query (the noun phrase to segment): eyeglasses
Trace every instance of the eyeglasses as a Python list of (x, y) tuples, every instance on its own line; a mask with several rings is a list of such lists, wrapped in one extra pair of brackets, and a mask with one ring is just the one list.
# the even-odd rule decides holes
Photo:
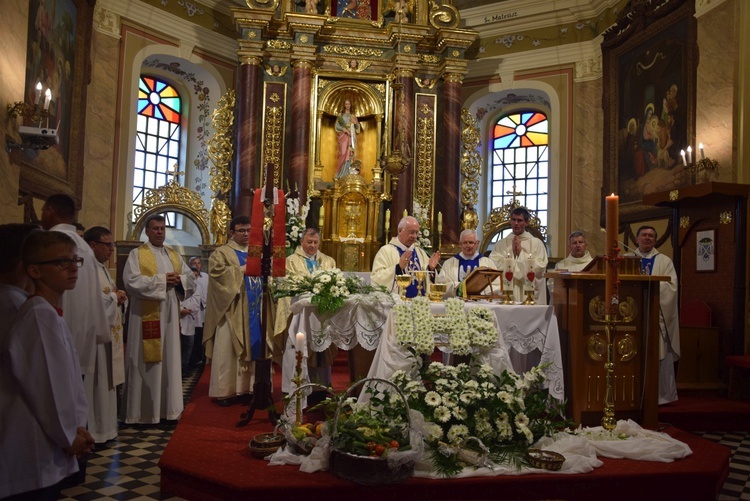
[(59, 259), (51, 260), (41, 262), (29, 263), (35, 265), (57, 265), (59, 268), (64, 270), (70, 268), (74, 264), (78, 269), (82, 267), (84, 262), (84, 258), (78, 257), (79, 258), (67, 259), (63, 258)]
[(231, 230), (234, 232), (244, 234), (250, 234), (248, 233), (252, 230), (248, 229), (239, 229), (235, 230)]
[(92, 241), (95, 243), (107, 246), (107, 247), (114, 248), (115, 246), (116, 245), (112, 242)]

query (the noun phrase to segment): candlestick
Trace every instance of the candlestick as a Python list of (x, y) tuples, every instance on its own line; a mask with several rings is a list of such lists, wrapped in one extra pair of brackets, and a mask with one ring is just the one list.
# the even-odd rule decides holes
[(34, 101), (34, 102), (37, 106), (41, 104), (42, 88), (43, 90), (42, 83), (39, 81), (36, 86)]
[(440, 212), (438, 212), (437, 220), (437, 224), (438, 232), (441, 232), (442, 230), (442, 213)]
[(408, 216), (408, 212), (407, 209), (404, 209), (403, 213), (403, 217), (405, 218)]
[(605, 248), (606, 264), (605, 287), (605, 294), (606, 310), (608, 314), (612, 311), (616, 311), (614, 305), (618, 302), (617, 295), (617, 266), (618, 243), (617, 245), (619, 218), (619, 197), (613, 193), (606, 197), (606, 244)]
[(322, 228), (324, 224), (325, 216), (325, 210), (324, 205), (321, 205), (319, 215), (319, 220), (318, 224), (319, 228)]
[(687, 160), (688, 164), (691, 164), (692, 162), (692, 148), (693, 147), (689, 146), (687, 148)]
[(51, 93), (50, 89), (47, 89), (45, 93), (45, 99), (44, 106), (44, 110), (48, 110), (50, 104), (51, 98)]
[(681, 149), (680, 154), (682, 158), (682, 161), (684, 166), (687, 166), (686, 156), (685, 155), (685, 151)]
[(699, 148), (700, 152), (701, 160), (704, 160), (705, 158), (704, 150), (703, 145), (702, 143), (699, 143)]
[(306, 344), (306, 338), (304, 333), (299, 331), (296, 335), (296, 341), (295, 345), (296, 351), (301, 352), (302, 352)]

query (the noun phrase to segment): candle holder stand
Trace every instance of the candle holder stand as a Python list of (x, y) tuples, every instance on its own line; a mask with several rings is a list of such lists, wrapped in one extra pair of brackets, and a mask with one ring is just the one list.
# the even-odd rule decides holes
[(295, 376), (290, 380), (295, 384), (296, 388), (295, 392), (296, 396), (295, 419), (295, 425), (298, 426), (302, 423), (301, 417), (302, 413), (301, 401), (302, 397), (299, 393), (299, 388), (306, 382), (302, 376), (302, 364), (303, 354), (301, 350), (297, 350), (296, 353)]
[(691, 177), (692, 184), (694, 185), (710, 181), (714, 177), (718, 177), (719, 165), (717, 161), (709, 158), (704, 158), (694, 163), (688, 163), (686, 167)]
[(535, 305), (537, 304), (534, 299), (534, 289), (525, 291), (526, 297), (522, 304), (525, 305)]
[(614, 345), (616, 329), (616, 325), (620, 322), (615, 315), (605, 314), (605, 326), (607, 353), (605, 366), (605, 392), (603, 416), (601, 422), (602, 427), (608, 431), (614, 430), (616, 426), (616, 421), (614, 407), (613, 373), (615, 368), (614, 357), (615, 348)]

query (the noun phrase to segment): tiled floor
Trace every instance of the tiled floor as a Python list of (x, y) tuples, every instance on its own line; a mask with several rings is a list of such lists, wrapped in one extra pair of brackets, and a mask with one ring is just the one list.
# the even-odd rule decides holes
[[(72, 500), (161, 500), (159, 485), (160, 473), (157, 465), (161, 454), (170, 438), (174, 429), (174, 423), (144, 426), (127, 426), (120, 428), (118, 438), (98, 447), (97, 451), (89, 458), (86, 483), (63, 491), (63, 496), (59, 499)], [(750, 500), (750, 432), (705, 432), (696, 434), (706, 439), (728, 446), (733, 452), (730, 464), (730, 472), (718, 499), (719, 501)], [(200, 371), (197, 371), (185, 380), (183, 390), (186, 401), (200, 376)], [(168, 500), (179, 500), (180, 498), (173, 497)]]

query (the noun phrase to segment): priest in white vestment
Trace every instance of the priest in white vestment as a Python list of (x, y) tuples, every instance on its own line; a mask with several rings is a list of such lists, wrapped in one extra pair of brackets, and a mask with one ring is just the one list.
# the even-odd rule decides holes
[(114, 281), (109, 272), (107, 265), (114, 251), (114, 238), (109, 229), (97, 225), (84, 232), (84, 239), (92, 249), (96, 259), (101, 292), (111, 335), (111, 341), (98, 344), (95, 363), (95, 371), (87, 385), (91, 386), (92, 398), (89, 402), (89, 431), (97, 443), (103, 443), (117, 437), (117, 386), (125, 382), (124, 369), (123, 323), (122, 312), (127, 296), (124, 290), (118, 290)]
[(149, 241), (130, 252), (123, 271), (123, 279), (130, 303), (126, 357), (126, 380), (123, 393), (123, 420), (127, 423), (157, 424), (162, 419), (177, 420), (183, 411), (179, 309), (180, 300), (193, 294), (195, 287), (195, 276), (178, 253), (164, 245), (165, 235), (165, 221), (163, 216), (156, 215), (148, 217), (145, 231)]
[[(287, 277), (294, 275), (308, 277), (318, 270), (331, 270), (336, 268), (336, 263), (333, 258), (319, 251), (320, 237), (318, 230), (311, 228), (306, 228), (301, 235), (300, 244), (292, 255), (288, 256), (285, 264)], [(294, 340), (288, 333), (288, 328), (291, 318), (291, 297), (279, 298), (276, 315), (275, 336), (281, 336), (284, 348), (282, 367), (284, 372), (288, 374), (294, 374), (296, 362)], [(309, 381), (329, 386), (331, 385), (331, 366), (338, 353), (337, 347), (332, 344), (329, 348), (322, 352), (308, 351), (308, 361), (307, 359)], [(292, 388), (282, 388), (282, 391), (289, 392)]]
[(210, 369), (209, 395), (218, 405), (225, 406), (241, 402), (241, 397), (252, 393), (255, 373), (255, 360), (265, 357), (265, 337), (261, 334), (260, 323), (262, 296), (262, 279), (258, 277), (248, 277), (245, 272), (251, 222), (249, 216), (241, 215), (234, 217), (230, 223), (230, 239), (228, 243), (214, 250), (209, 259), (208, 300), (204, 324), (203, 341)]
[(91, 383), (85, 380), (95, 372), (97, 345), (111, 340), (110, 328), (106, 318), (99, 280), (96, 257), (90, 247), (78, 233), (74, 225), (75, 211), (75, 203), (69, 195), (57, 194), (47, 198), (41, 212), (41, 222), (44, 229), (63, 232), (73, 239), (77, 246), (76, 255), (84, 259), (83, 266), (79, 269), (76, 287), (63, 296), (62, 301), (63, 315), (75, 344), (89, 401), (93, 398)]
[(632, 254), (641, 258), (643, 274), (671, 277), (669, 282), (663, 281), (659, 283), (660, 291), (660, 317), (659, 372), (659, 394), (658, 403), (662, 405), (678, 399), (674, 366), (680, 357), (679, 317), (678, 308), (678, 278), (672, 260), (654, 249), (657, 236), (655, 228), (648, 226), (641, 226), (636, 233), (636, 242), (638, 249)]
[(536, 274), (533, 282), (534, 298), (537, 304), (547, 304), (545, 285), (543, 274), (548, 262), (547, 252), (544, 242), (525, 231), (530, 218), (529, 212), (524, 207), (516, 207), (511, 214), (511, 233), (496, 243), (490, 255), (499, 270), (511, 269), (514, 274), (512, 284), (514, 300), (518, 302), (524, 301), (524, 289), (528, 269), (532, 268)]
[[(564, 271), (577, 272), (583, 270), (593, 259), (587, 248), (587, 244), (584, 233), (580, 230), (576, 230), (569, 235), (568, 242), (568, 248), (569, 252), (567, 256), (555, 264), (555, 271)], [(547, 279), (547, 286), (551, 297), (554, 290), (554, 283), (553, 279)]]
[[(459, 237), (459, 244), (462, 251), (447, 259), (443, 264), (441, 271), (438, 276), (437, 282), (447, 284), (447, 295), (458, 295), (456, 292), (459, 285), (471, 271), (478, 267), (487, 267), (492, 269), (496, 269), (496, 265), (490, 258), (482, 256), (478, 251), (479, 241), (475, 230), (471, 229), (467, 229), (462, 231)], [(500, 284), (499, 283), (496, 291), (499, 295)]]
[[(406, 274), (415, 271), (434, 271), (440, 259), (440, 254), (437, 250), (430, 258), (422, 248), (415, 245), (419, 236), (420, 226), (416, 218), (407, 215), (399, 222), (397, 236), (391, 239), (389, 243), (380, 248), (374, 259), (371, 274), (371, 283), (384, 286), (388, 291), (399, 292), (395, 280), (396, 275)], [(417, 282), (413, 280), (406, 293), (407, 298), (415, 297), (418, 293)], [(426, 296), (428, 289), (428, 283), (425, 283), (423, 292)]]

